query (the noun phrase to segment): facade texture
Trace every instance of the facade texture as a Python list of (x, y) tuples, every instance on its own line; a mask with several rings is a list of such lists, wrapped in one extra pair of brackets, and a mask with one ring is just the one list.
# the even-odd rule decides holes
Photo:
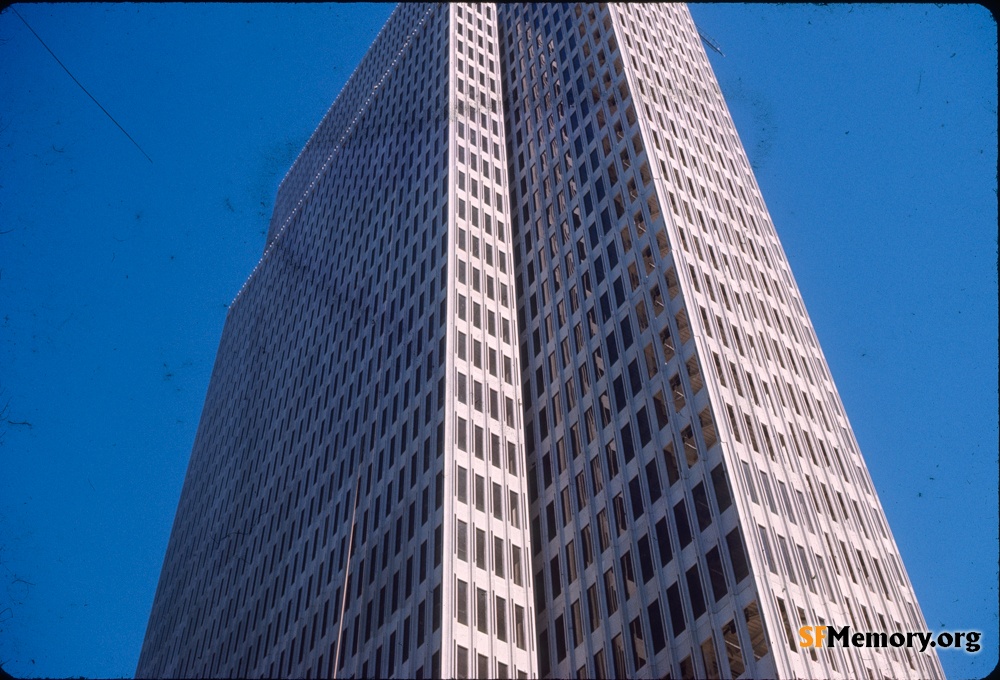
[(683, 5), (399, 5), (281, 184), (263, 256), (229, 310), (136, 675), (258, 677), (943, 677), (937, 657), (908, 650), (799, 649), (799, 625), (845, 624), (866, 632), (927, 629), (791, 273), (690, 16)]

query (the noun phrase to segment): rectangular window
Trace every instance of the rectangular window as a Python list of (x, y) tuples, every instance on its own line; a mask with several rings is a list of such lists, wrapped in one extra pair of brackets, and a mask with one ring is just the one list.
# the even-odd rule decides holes
[(737, 677), (743, 674), (745, 669), (745, 665), (737, 631), (734, 620), (731, 620), (724, 625), (722, 629), (725, 645), (727, 658), (732, 677)]
[[(501, 449), (499, 437), (495, 434), (491, 434), (491, 461), (494, 466), (498, 468), (500, 467), (500, 449)], [(496, 411), (492, 411), (493, 415), (496, 415)]]
[(618, 494), (613, 498), (614, 511), (618, 536), (628, 531), (628, 526), (624, 500), (622, 494)]
[(468, 625), (468, 584), (460, 579), (457, 581), (456, 596), (456, 618), (458, 623)]
[(666, 638), (659, 602), (654, 600), (648, 605), (648, 613), (653, 651), (654, 656), (663, 650), (666, 646)]
[(492, 508), (494, 517), (503, 521), (502, 489), (500, 485), (494, 482), (492, 485)]
[(647, 583), (655, 574), (650, 544), (650, 536), (644, 535), (638, 541), (638, 551), (643, 583)]
[(666, 518), (662, 518), (655, 524), (656, 535), (656, 539), (661, 566), (665, 566), (672, 558), (672, 550), (670, 540), (668, 527)]
[(692, 496), (694, 501), (696, 512), (696, 516), (699, 530), (704, 530), (713, 522), (706, 491), (703, 482), (699, 482), (692, 490)]
[(504, 552), (505, 554), (503, 538), (498, 537), (494, 537), (494, 567), (495, 573), (498, 577), (503, 578), (505, 577), (504, 564)]
[(623, 554), (620, 562), (625, 589), (626, 599), (630, 599), (637, 591), (637, 586), (634, 567), (630, 551), (626, 550)]
[(609, 617), (616, 612), (618, 608), (618, 599), (615, 575), (613, 568), (604, 573), (604, 578), (605, 592), (608, 615)]
[(596, 457), (591, 460), (591, 475), (594, 488), (596, 494), (601, 492), (604, 489), (603, 474), (600, 458)]
[(586, 481), (584, 472), (579, 472), (576, 477), (576, 485), (577, 505), (580, 510), (583, 510), (587, 505), (589, 495), (586, 488)]
[[(645, 643), (642, 630), (641, 616), (638, 616), (628, 624), (631, 637), (634, 667), (637, 671), (645, 665), (647, 661), (647, 656)], [(719, 676), (710, 674), (708, 677), (717, 677)]]
[(673, 511), (675, 522), (677, 528), (680, 545), (682, 549), (688, 545), (692, 541), (692, 536), (684, 499), (683, 498), (674, 506)]
[(486, 535), (484, 530), (480, 529), (476, 529), (475, 536), (475, 559), (476, 565), (479, 569), (486, 570)]
[(688, 569), (685, 575), (693, 614), (695, 619), (701, 616), (706, 610), (700, 578), (698, 571), (697, 564)]
[(717, 546), (710, 549), (706, 554), (706, 563), (708, 567), (710, 579), (710, 583), (712, 588), (714, 599), (717, 602), (725, 596), (728, 591), (722, 559)]
[(577, 565), (575, 547), (575, 542), (571, 540), (567, 543), (565, 555), (566, 557), (567, 581), (571, 586), (574, 583), (578, 576), (577, 569)]
[(515, 605), (515, 643), (518, 648), (525, 650), (526, 645), (525, 609), (519, 605)]
[(496, 618), (496, 631), (497, 639), (501, 641), (507, 641), (506, 614), (506, 600), (499, 596), (495, 596)]
[(693, 660), (691, 655), (686, 655), (680, 662), (680, 667), (681, 677), (686, 680), (696, 677), (695, 673)]
[(701, 650), (704, 666), (706, 670), (706, 677), (713, 678), (721, 677), (719, 670), (718, 663), (711, 634), (701, 645)]
[(468, 451), (467, 436), (467, 421), (459, 417), (457, 420), (457, 445), (460, 451)]
[(597, 515), (599, 537), (600, 549), (602, 553), (610, 546), (611, 538), (611, 533), (608, 519), (606, 509), (602, 509)]
[(624, 645), (621, 633), (620, 634), (614, 637), (612, 641), (612, 650), (615, 669), (615, 677), (620, 678), (630, 677), (627, 669)]
[(685, 618), (681, 603), (679, 588), (676, 582), (667, 589), (667, 601), (671, 619), (671, 626), (674, 637), (678, 636), (685, 630), (686, 626)]
[(779, 611), (779, 615), (781, 619), (783, 628), (785, 632), (791, 651), (798, 652), (798, 648), (793, 634), (784, 600), (776, 597)]
[(749, 466), (746, 462), (741, 461), (741, 465), (745, 483), (748, 489), (751, 500), (756, 504), (760, 505), (753, 480), (752, 473)]
[(485, 479), (476, 473), (474, 483), (474, 503), (477, 510), (485, 512)]
[(584, 640), (583, 631), (582, 610), (580, 601), (576, 600), (571, 605), (572, 632), (574, 647), (579, 646)]
[(720, 515), (732, 504), (732, 500), (723, 463), (719, 463), (710, 473), (713, 489), (715, 494), (718, 511)]
[(758, 605), (756, 601), (752, 601), (748, 606), (744, 608), (744, 615), (754, 655), (756, 661), (758, 661), (766, 655), (768, 651), (766, 639), (762, 620), (760, 616)]
[(760, 478), (761, 484), (768, 506), (773, 513), (778, 514), (777, 508), (776, 508), (769, 481), (768, 475), (764, 472), (760, 472)]
[(672, 443), (668, 443), (663, 449), (663, 457), (667, 472), (668, 481), (671, 486), (679, 480), (679, 470)]
[(795, 494), (799, 507), (800, 513), (807, 528), (811, 533), (815, 533), (811, 520), (808, 505), (802, 492), (796, 489)]
[(462, 503), (467, 503), (467, 494), (468, 474), (466, 469), (458, 465), (456, 479), (456, 496), (458, 501)]
[(487, 593), (485, 590), (477, 588), (476, 593), (477, 600), (476, 603), (477, 630), (484, 633), (488, 633), (488, 626)]
[(599, 678), (604, 678), (608, 677), (604, 651), (605, 650), (601, 649), (596, 651), (593, 658), (594, 664), (594, 677)]
[(512, 553), (511, 558), (511, 569), (513, 582), (517, 585), (523, 585), (522, 569), (521, 550), (518, 546), (512, 545), (511, 548)]
[(456, 526), (456, 554), (458, 558), (463, 561), (468, 561), (468, 556), (467, 535), (468, 529), (467, 524), (463, 521), (457, 519)]
[(597, 585), (590, 585), (587, 591), (587, 597), (590, 632), (592, 633), (601, 625), (602, 617), (599, 603)]
[(793, 524), (797, 523), (788, 492), (785, 484), (779, 480), (778, 482), (778, 487), (780, 496), (780, 500), (789, 519)]
[[(808, 558), (804, 548), (800, 545), (796, 544), (796, 548), (802, 570), (803, 570), (803, 578), (810, 590), (815, 594), (817, 593), (816, 588), (816, 577), (812, 572)], [(874, 562), (877, 569), (877, 561)], [(886, 594), (888, 597), (888, 591), (886, 590)], [(884, 584), (883, 584), (883, 588), (885, 591)]]
[(554, 555), (550, 562), (550, 576), (552, 591), (552, 598), (554, 599), (558, 597), (561, 592), (561, 572), (559, 568), (559, 555)]
[(777, 535), (778, 543), (783, 562), (790, 580), (793, 583), (798, 584), (798, 580), (792, 559), (788, 549), (788, 545), (785, 536)]
[(758, 536), (761, 543), (762, 550), (768, 567), (771, 572), (777, 574), (778, 572), (775, 566), (773, 557), (770, 546), (766, 529), (762, 526), (758, 525)]
[(583, 561), (585, 569), (593, 563), (594, 559), (593, 543), (590, 525), (586, 525), (581, 531), (581, 546), (583, 553)]

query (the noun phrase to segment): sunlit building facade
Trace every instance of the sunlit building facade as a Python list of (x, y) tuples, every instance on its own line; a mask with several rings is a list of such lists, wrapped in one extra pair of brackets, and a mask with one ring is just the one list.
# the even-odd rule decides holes
[(860, 630), (925, 630), (923, 619), (788, 266), (691, 18), (684, 5), (399, 5), (281, 183), (262, 258), (230, 307), (137, 670), (139, 677), (807, 677), (822, 678), (943, 677), (935, 655), (907, 650), (800, 649), (799, 625), (849, 624)]
[(872, 631), (925, 630), (921, 614), (788, 265), (690, 15), (684, 5), (501, 6), (500, 17), (518, 300), (539, 658), (539, 673), (559, 677), (942, 677), (936, 656), (908, 650), (803, 650), (798, 647), (798, 627), (831, 623)]

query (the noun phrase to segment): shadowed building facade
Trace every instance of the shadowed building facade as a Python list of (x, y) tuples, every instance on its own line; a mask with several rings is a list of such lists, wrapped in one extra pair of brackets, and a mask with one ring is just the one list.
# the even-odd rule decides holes
[(936, 656), (907, 650), (799, 649), (797, 628), (828, 623), (875, 631), (925, 630), (926, 626), (778, 240), (690, 16), (683, 5), (401, 5), (396, 9), (280, 186), (263, 256), (229, 310), (138, 666), (137, 676), (364, 677), (943, 677)]

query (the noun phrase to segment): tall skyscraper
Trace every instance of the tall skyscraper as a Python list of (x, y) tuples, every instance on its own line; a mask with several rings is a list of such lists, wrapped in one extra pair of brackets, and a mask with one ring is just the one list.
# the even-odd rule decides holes
[(943, 677), (935, 654), (893, 649), (799, 648), (800, 625), (845, 624), (863, 631), (922, 630), (926, 627), (790, 271), (691, 18), (683, 5), (399, 5), (281, 183), (263, 256), (229, 310), (139, 663), (138, 676), (455, 677)]

